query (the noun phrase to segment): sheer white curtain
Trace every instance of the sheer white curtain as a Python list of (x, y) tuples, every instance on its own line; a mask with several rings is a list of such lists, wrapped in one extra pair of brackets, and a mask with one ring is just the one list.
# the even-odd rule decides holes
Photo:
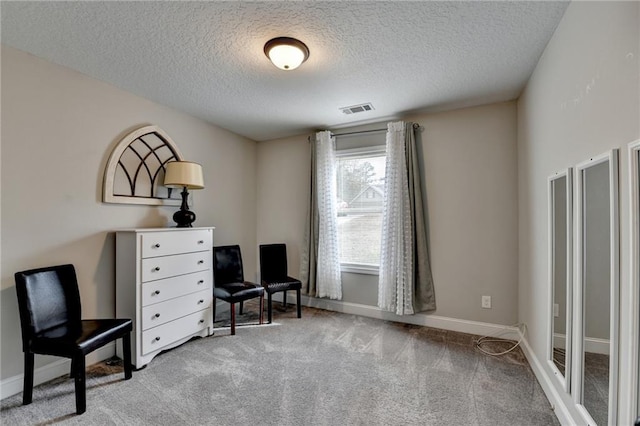
[(386, 149), (387, 153), (386, 162), (385, 197), (383, 212), (381, 254), (379, 273), (378, 298), (378, 306), (383, 310), (393, 312), (399, 315), (409, 315), (414, 313), (413, 305), (414, 273), (414, 242), (411, 212), (411, 202), (409, 198), (407, 168), (405, 145), (405, 122), (400, 122), (388, 123), (388, 129), (386, 141)]
[(316, 297), (327, 297), (331, 299), (342, 299), (342, 289), (339, 250), (337, 229), (336, 160), (334, 139), (329, 131), (325, 131), (316, 133), (316, 176), (317, 182), (316, 191), (318, 215), (318, 239), (316, 279)]

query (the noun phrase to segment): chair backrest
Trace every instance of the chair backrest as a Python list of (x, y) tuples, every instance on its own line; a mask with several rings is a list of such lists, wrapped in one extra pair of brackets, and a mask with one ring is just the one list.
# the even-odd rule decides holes
[(261, 280), (272, 281), (286, 280), (288, 273), (286, 245), (281, 243), (273, 244), (260, 245), (260, 264)]
[(33, 337), (44, 331), (65, 325), (70, 328), (79, 328), (81, 320), (81, 303), (74, 265), (68, 264), (23, 271), (15, 273), (16, 290), (17, 294), (23, 341), (23, 346), (26, 348)]
[(214, 286), (218, 286), (231, 283), (244, 282), (243, 267), (241, 253), (239, 245), (230, 245), (226, 246), (213, 247), (213, 264)]

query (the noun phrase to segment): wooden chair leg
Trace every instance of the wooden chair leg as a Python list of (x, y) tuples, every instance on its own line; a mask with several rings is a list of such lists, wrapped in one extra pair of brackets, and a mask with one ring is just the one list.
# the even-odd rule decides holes
[(287, 294), (287, 290), (283, 291), (283, 295), (282, 304), (284, 310), (286, 311), (287, 307), (287, 298), (286, 300)]
[(272, 323), (272, 294), (270, 293), (268, 293), (267, 307), (268, 311), (268, 322), (269, 324)]
[(85, 377), (86, 373), (85, 364), (85, 358), (83, 354), (80, 354), (75, 356), (75, 378), (74, 376), (75, 386), (76, 412), (78, 414), (83, 414), (86, 410), (86, 386)]
[(259, 316), (259, 324), (261, 325), (263, 324), (263, 320), (264, 298), (264, 294), (260, 296), (259, 305), (260, 303)]
[(216, 307), (217, 303), (216, 298), (213, 298), (212, 307), (212, 315), (213, 317), (212, 322), (215, 322), (216, 314)]
[(25, 350), (24, 355), (24, 372), (23, 395), (23, 405), (29, 405), (32, 401), (33, 386), (34, 374), (34, 353)]
[(242, 315), (243, 313), (243, 301), (240, 301), (239, 306), (239, 314)]
[(131, 344), (130, 333), (126, 333), (122, 338), (123, 352), (123, 362), (124, 366), (125, 380), (131, 379), (132, 375), (131, 352)]
[(230, 303), (231, 317), (231, 335), (235, 335), (235, 319), (236, 321), (235, 314), (235, 303)]
[(301, 318), (301, 290), (299, 289), (298, 288), (296, 292), (297, 310), (297, 318)]

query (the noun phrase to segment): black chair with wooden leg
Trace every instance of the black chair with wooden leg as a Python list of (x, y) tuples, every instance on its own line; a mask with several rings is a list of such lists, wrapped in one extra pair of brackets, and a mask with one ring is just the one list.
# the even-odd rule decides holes
[(260, 301), (259, 323), (263, 324), (264, 289), (260, 285), (244, 280), (243, 267), (241, 253), (239, 245), (229, 245), (225, 246), (213, 247), (213, 264), (214, 286), (213, 317), (215, 322), (216, 303), (216, 299), (224, 300), (230, 304), (231, 320), (231, 335), (235, 335), (236, 318), (235, 313), (235, 304), (240, 302), (239, 313), (242, 314), (244, 301), (254, 298), (259, 297)]
[(285, 244), (280, 243), (278, 244), (272, 244), (260, 245), (260, 259), (261, 281), (262, 285), (267, 293), (268, 317), (268, 322), (272, 323), (272, 294), (279, 292), (283, 292), (283, 305), (286, 311), (286, 294), (288, 290), (296, 290), (297, 312), (297, 318), (301, 318), (301, 289), (302, 285), (300, 280), (288, 276), (288, 272), (286, 248)]
[(130, 335), (132, 328), (132, 319), (81, 319), (81, 304), (77, 279), (74, 266), (70, 264), (62, 265), (17, 272), (15, 278), (21, 325), (25, 367), (24, 376), (23, 405), (32, 403), (34, 371), (34, 354), (52, 355), (71, 359), (71, 368), (70, 375), (74, 378), (75, 384), (76, 414), (83, 414), (86, 410), (85, 355), (121, 337), (123, 346), (125, 380), (132, 378)]

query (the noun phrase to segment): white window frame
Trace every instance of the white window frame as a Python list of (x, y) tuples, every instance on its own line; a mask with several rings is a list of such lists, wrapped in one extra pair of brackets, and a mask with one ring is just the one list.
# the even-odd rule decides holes
[[(376, 157), (387, 154), (385, 145), (373, 145), (364, 147), (336, 150), (336, 158), (340, 159)], [(379, 265), (356, 263), (340, 262), (341, 272), (370, 275), (379, 275)]]

